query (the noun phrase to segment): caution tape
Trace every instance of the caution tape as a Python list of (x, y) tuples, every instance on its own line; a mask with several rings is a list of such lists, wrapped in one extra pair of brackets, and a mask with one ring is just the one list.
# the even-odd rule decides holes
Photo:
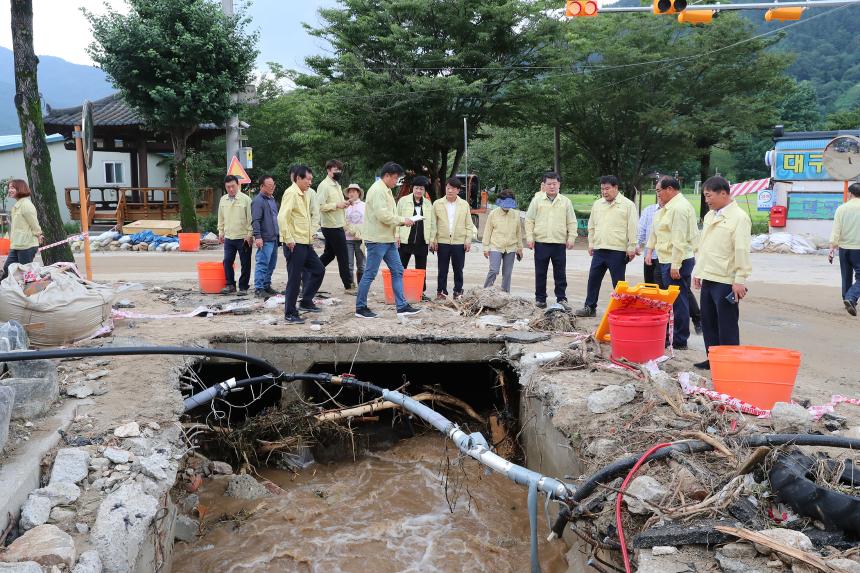
[[(768, 418), (771, 414), (771, 410), (760, 408), (727, 394), (721, 393), (705, 388), (697, 386), (691, 382), (689, 373), (680, 373), (679, 378), (679, 383), (684, 393), (702, 395), (715, 402), (719, 402), (728, 408), (761, 418)], [(836, 406), (843, 403), (860, 406), (860, 399), (847, 397), (840, 395), (832, 395), (830, 402), (821, 405), (811, 406), (807, 408), (811, 415), (813, 420), (817, 421), (826, 414), (834, 412)]]
[(90, 233), (86, 232), (78, 235), (71, 236), (66, 239), (40, 247), (36, 252), (41, 252), (48, 249), (88, 237)]

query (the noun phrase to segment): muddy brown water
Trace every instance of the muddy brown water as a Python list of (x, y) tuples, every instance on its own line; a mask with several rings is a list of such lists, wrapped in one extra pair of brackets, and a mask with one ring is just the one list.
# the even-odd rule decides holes
[[(439, 436), (425, 435), (403, 441), (386, 451), (365, 454), (354, 463), (314, 464), (297, 477), (289, 472), (266, 470), (263, 475), (286, 490), (285, 495), (244, 502), (222, 496), (228, 479), (210, 480), (202, 489), (200, 503), (207, 507), (205, 534), (192, 544), (176, 543), (173, 571), (177, 573), (246, 572), (392, 573), (397, 572), (529, 572), (529, 522), (526, 508), (527, 490), (496, 474), (487, 475), (476, 461), (467, 458), (461, 466), (448, 469), (446, 459), (457, 460), (456, 451)], [(544, 541), (548, 533), (542, 500), (539, 512), (540, 556), (544, 573), (559, 573), (567, 570), (564, 543)], [(244, 508), (254, 513), (239, 523), (216, 520), (224, 514), (234, 514)]]

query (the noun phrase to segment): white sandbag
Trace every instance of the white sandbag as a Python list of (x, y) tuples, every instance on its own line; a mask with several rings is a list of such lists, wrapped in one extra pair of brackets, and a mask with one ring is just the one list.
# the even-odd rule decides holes
[(92, 337), (102, 331), (108, 331), (112, 328), (111, 309), (114, 291), (109, 287), (88, 281), (81, 277), (73, 264), (59, 263), (44, 267), (35, 262), (26, 265), (14, 264), (10, 266), (9, 275), (0, 282), (0, 322), (14, 320), (30, 327), (28, 332), (32, 346), (42, 347), (61, 346)]

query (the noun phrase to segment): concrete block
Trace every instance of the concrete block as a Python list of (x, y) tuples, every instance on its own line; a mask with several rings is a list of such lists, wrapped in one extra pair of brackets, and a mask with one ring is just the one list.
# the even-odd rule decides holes
[(45, 524), (31, 529), (12, 543), (0, 558), (8, 562), (34, 561), (45, 567), (50, 567), (56, 565), (64, 565), (68, 569), (74, 564), (76, 557), (76, 551), (74, 542), (70, 535), (51, 524)]
[(56, 379), (57, 375), (57, 369), (56, 365), (52, 360), (40, 359), (39, 360), (17, 361), (7, 363), (7, 367), (13, 377), (18, 378), (51, 378)]
[(158, 508), (158, 501), (143, 491), (139, 484), (127, 483), (106, 497), (100, 504), (95, 524), (90, 535), (93, 545), (101, 557), (104, 570), (109, 573), (120, 573), (134, 570), (138, 557)]
[(4, 447), (8, 438), (8, 431), (14, 405), (15, 389), (11, 387), (0, 386), (0, 451)]
[(51, 510), (51, 502), (48, 498), (36, 495), (31, 495), (21, 509), (21, 514), (19, 524), (22, 530), (29, 530), (37, 526), (44, 524), (48, 521)]
[(88, 451), (81, 448), (63, 448), (58, 451), (51, 473), (49, 484), (56, 484), (60, 482), (78, 483), (88, 477), (90, 456)]
[(89, 550), (82, 553), (78, 561), (71, 573), (102, 573), (102, 563), (97, 551), (93, 550)]
[(14, 378), (0, 379), (0, 385), (15, 389), (15, 399), (11, 419), (19, 419), (28, 420), (42, 415), (48, 411), (50, 407), (59, 397), (59, 386), (56, 376), (46, 378)]

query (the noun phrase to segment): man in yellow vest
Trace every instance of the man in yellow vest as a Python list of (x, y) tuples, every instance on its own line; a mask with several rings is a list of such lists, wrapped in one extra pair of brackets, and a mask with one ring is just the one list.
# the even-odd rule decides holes
[(447, 299), (447, 283), (449, 264), (453, 269), (454, 280), (453, 297), (456, 301), (463, 296), (463, 275), (466, 253), (470, 251), (474, 228), (468, 203), (459, 196), (461, 182), (457, 177), (451, 177), (446, 182), (445, 196), (433, 202), (433, 216), (430, 229), (430, 251), (438, 254), (437, 299)]
[[(224, 182), (226, 194), (222, 196), (219, 203), (217, 224), (219, 240), (224, 246), (223, 253), (223, 264), (225, 272), (226, 285), (220, 293), (225, 294), (235, 293), (243, 296), (247, 294), (250, 284), (251, 262), (251, 246), (253, 242), (251, 203), (251, 198), (241, 192), (238, 177), (234, 175), (226, 175)], [(233, 266), (237, 253), (240, 259), (241, 269), (238, 285), (238, 293)]]
[[(298, 310), (309, 312), (321, 312), (312, 299), (324, 279), (325, 269), (313, 248), (313, 220), (311, 198), (309, 192), (313, 179), (313, 174), (310, 168), (304, 165), (295, 166), (295, 178), (293, 184), (285, 191), (278, 215), (278, 223), (281, 241), (287, 263), (288, 280), (285, 295), (285, 319), (288, 324), (301, 324), (305, 321), (300, 316)], [(301, 300), (298, 304), (299, 288), (303, 273), (306, 273)]]
[(857, 305), (860, 294), (860, 183), (854, 183), (848, 187), (849, 200), (837, 208), (834, 217), (834, 223), (831, 234), (829, 259), (831, 263), (838, 249), (838, 254), (842, 279), (842, 296), (844, 305), (848, 313), (857, 317)]
[(666, 176), (658, 180), (655, 187), (660, 204), (665, 205), (655, 213), (652, 232), (648, 244), (648, 249), (655, 249), (660, 263), (664, 286), (676, 285), (681, 289), (673, 305), (674, 316), (673, 349), (686, 350), (690, 331), (690, 305), (692, 272), (695, 264), (694, 252), (698, 241), (697, 215), (693, 207), (680, 191), (680, 184), (677, 178)]
[(406, 300), (403, 288), (403, 267), (396, 245), (399, 226), (412, 227), (415, 221), (414, 217), (403, 217), (398, 215), (391, 189), (396, 186), (398, 179), (403, 173), (403, 168), (397, 163), (389, 162), (382, 166), (380, 177), (368, 190), (366, 195), (365, 216), (361, 233), (367, 247), (365, 271), (358, 286), (355, 315), (360, 318), (376, 318), (378, 315), (369, 309), (367, 301), (370, 287), (378, 272), (380, 264), (384, 260), (391, 273), (392, 286), (398, 317), (417, 314), (421, 310), (411, 306)]
[(317, 200), (321, 214), (321, 227), (325, 242), (325, 248), (320, 260), (325, 268), (336, 257), (340, 276), (345, 289), (350, 292), (354, 288), (350, 271), (344, 226), (345, 222), (345, 209), (351, 204), (344, 197), (340, 182), (342, 174), (343, 164), (339, 160), (333, 159), (326, 162), (327, 177), (317, 186)]
[(541, 189), (533, 198), (526, 213), (525, 228), (528, 249), (534, 249), (535, 271), (535, 298), (537, 308), (546, 308), (547, 293), (546, 288), (548, 270), (550, 261), (552, 262), (556, 301), (562, 305), (567, 305), (566, 290), (566, 251), (573, 248), (577, 230), (577, 222), (570, 200), (560, 194), (560, 174), (548, 172), (542, 176)]
[(601, 284), (608, 269), (614, 289), (617, 282), (625, 280), (627, 264), (635, 258), (638, 234), (638, 219), (636, 205), (619, 192), (619, 179), (612, 175), (600, 177), (599, 183), (602, 197), (593, 204), (588, 223), (588, 252), (592, 259), (588, 278), (586, 299), (583, 308), (574, 313), (580, 317), (595, 317), (597, 304)]
[[(711, 346), (739, 345), (739, 302), (748, 293), (745, 283), (752, 271), (750, 259), (751, 227), (750, 218), (731, 197), (730, 184), (726, 179), (716, 176), (706, 180), (702, 186), (704, 198), (710, 210), (704, 217), (701, 241), (696, 256), (696, 261), (693, 273), (694, 287), (701, 290), (700, 303), (702, 327), (706, 353)], [(709, 360), (694, 364), (697, 368), (710, 369)]]

